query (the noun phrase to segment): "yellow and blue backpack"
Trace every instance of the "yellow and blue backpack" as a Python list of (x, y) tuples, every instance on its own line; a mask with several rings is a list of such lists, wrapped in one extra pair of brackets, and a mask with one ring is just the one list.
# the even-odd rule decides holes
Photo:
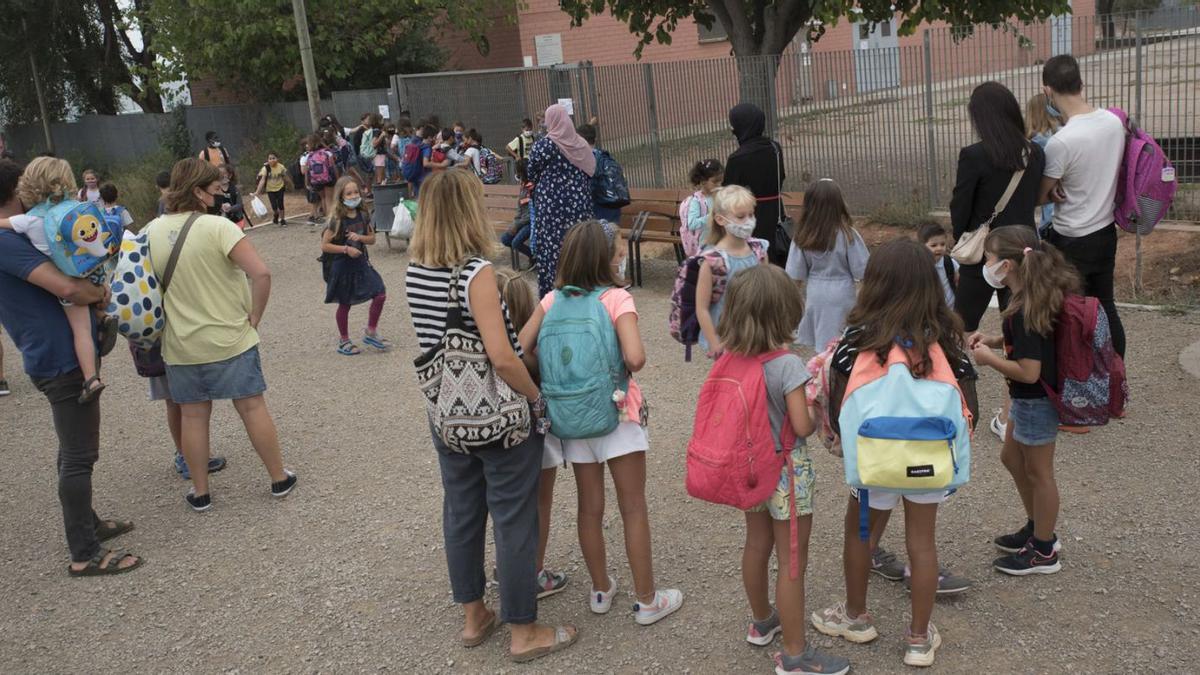
[(49, 254), (58, 269), (69, 276), (80, 278), (92, 277), (114, 266), (124, 231), (119, 222), (115, 223), (105, 218), (103, 212), (93, 203), (67, 199), (55, 204), (42, 202), (31, 209), (28, 214), (43, 219), (46, 239), (49, 245)]

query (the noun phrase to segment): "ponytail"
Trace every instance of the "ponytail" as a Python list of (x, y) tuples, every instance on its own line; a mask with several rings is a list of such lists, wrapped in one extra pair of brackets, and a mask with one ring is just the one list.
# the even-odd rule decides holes
[(1014, 262), (1013, 270), (1008, 273), (1017, 275), (1021, 283), (1003, 314), (1006, 319), (1019, 311), (1023, 313), (1025, 327), (1031, 332), (1048, 338), (1053, 332), (1066, 295), (1080, 293), (1082, 285), (1078, 273), (1055, 246), (1038, 239), (1031, 227), (1012, 226), (994, 230), (988, 236), (984, 248), (999, 259)]

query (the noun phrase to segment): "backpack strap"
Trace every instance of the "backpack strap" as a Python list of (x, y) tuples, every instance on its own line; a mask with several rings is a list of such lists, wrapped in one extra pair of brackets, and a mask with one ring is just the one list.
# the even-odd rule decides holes
[(949, 285), (953, 291), (957, 292), (955, 277), (955, 272), (953, 260), (950, 255), (943, 255), (942, 261)]
[(162, 277), (160, 280), (160, 284), (164, 298), (176, 267), (180, 253), (192, 226), (201, 214), (197, 212), (193, 212), (187, 219), (177, 238), (170, 255)]

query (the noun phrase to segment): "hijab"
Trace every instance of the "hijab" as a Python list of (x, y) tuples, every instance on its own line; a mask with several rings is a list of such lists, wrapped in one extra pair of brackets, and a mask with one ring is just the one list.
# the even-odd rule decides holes
[(751, 103), (741, 103), (732, 108), (729, 113), (730, 124), (740, 146), (750, 141), (763, 136), (766, 125), (766, 117), (763, 111), (757, 106)]
[(577, 132), (565, 108), (557, 103), (547, 108), (545, 116), (548, 137), (568, 161), (589, 176), (595, 175), (596, 161), (592, 149), (588, 144)]

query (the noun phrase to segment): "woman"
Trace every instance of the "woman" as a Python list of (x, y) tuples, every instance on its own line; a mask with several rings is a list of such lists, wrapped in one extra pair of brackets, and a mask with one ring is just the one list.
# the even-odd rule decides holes
[(766, 119), (764, 112), (755, 104), (743, 103), (731, 109), (729, 115), (730, 124), (740, 146), (728, 157), (723, 185), (740, 185), (752, 191), (758, 201), (755, 213), (756, 223), (753, 236), (770, 242), (769, 259), (772, 264), (784, 267), (789, 250), (775, 246), (775, 232), (781, 216), (782, 202), (781, 195), (783, 182), (786, 177), (783, 164), (781, 149), (777, 143), (765, 137)]
[(527, 167), (527, 178), (535, 184), (532, 209), (536, 216), (533, 221), (533, 237), (534, 259), (537, 267), (539, 296), (544, 296), (552, 290), (557, 271), (558, 258), (562, 241), (568, 229), (580, 221), (594, 218), (590, 177), (595, 173), (596, 161), (590, 145), (577, 133), (564, 106), (556, 104), (547, 108), (545, 116), (547, 135), (536, 142), (530, 150)]
[[(471, 453), (452, 452), (434, 431), (431, 439), (437, 453), (444, 491), (443, 531), (453, 598), (464, 608), (464, 626), (460, 636), (464, 647), (481, 645), (501, 622), (511, 625), (510, 657), (519, 663), (566, 648), (578, 638), (573, 626), (551, 627), (537, 623), (536, 557), (538, 544), (538, 489), (544, 438), (536, 432), (512, 448), (483, 448)], [(482, 183), (465, 170), (432, 173), (420, 191), (417, 222), (410, 245), (411, 262), (406, 275), (406, 293), (420, 348), (425, 352), (437, 346), (445, 331), (451, 284), (455, 285), (465, 328), (479, 335), (494, 374), (527, 399), (536, 403), (542, 397), (522, 360), (519, 343), (501, 298), (489, 258), (496, 242), (483, 206)], [(488, 515), (494, 523), (501, 612), (499, 616), (485, 605), (484, 553)]]
[[(960, 149), (956, 182), (949, 205), (955, 241), (989, 219), (1016, 171), (1025, 171), (1006, 207), (990, 224), (991, 229), (1010, 226), (1033, 227), (1040, 184), (1045, 163), (1044, 150), (1027, 139), (1019, 103), (1009, 89), (997, 82), (984, 82), (973, 91), (968, 104), (968, 112), (981, 141)], [(983, 261), (960, 266), (954, 309), (962, 317), (967, 334), (977, 330), (994, 292), (998, 293), (1001, 310), (1007, 306), (1010, 294), (1005, 288), (995, 289), (983, 278)], [(991, 430), (1003, 438), (1007, 419), (1007, 405), (991, 422)]]
[[(183, 454), (189, 469), (193, 487), (185, 499), (196, 512), (212, 508), (208, 484), (209, 426), (213, 400), (231, 399), (244, 424), (250, 440), (270, 476), (272, 496), (285, 497), (296, 485), (296, 475), (284, 468), (276, 429), (263, 397), (266, 387), (259, 356), (257, 327), (265, 310), (271, 286), (270, 272), (242, 231), (226, 218), (206, 214), (221, 189), (217, 169), (201, 159), (184, 159), (175, 164), (166, 198), (167, 213), (146, 226), (156, 278), (166, 281), (163, 292), (167, 317), (161, 346), (171, 399), (181, 406)], [(163, 279), (173, 256), (178, 256), (170, 279)]]

